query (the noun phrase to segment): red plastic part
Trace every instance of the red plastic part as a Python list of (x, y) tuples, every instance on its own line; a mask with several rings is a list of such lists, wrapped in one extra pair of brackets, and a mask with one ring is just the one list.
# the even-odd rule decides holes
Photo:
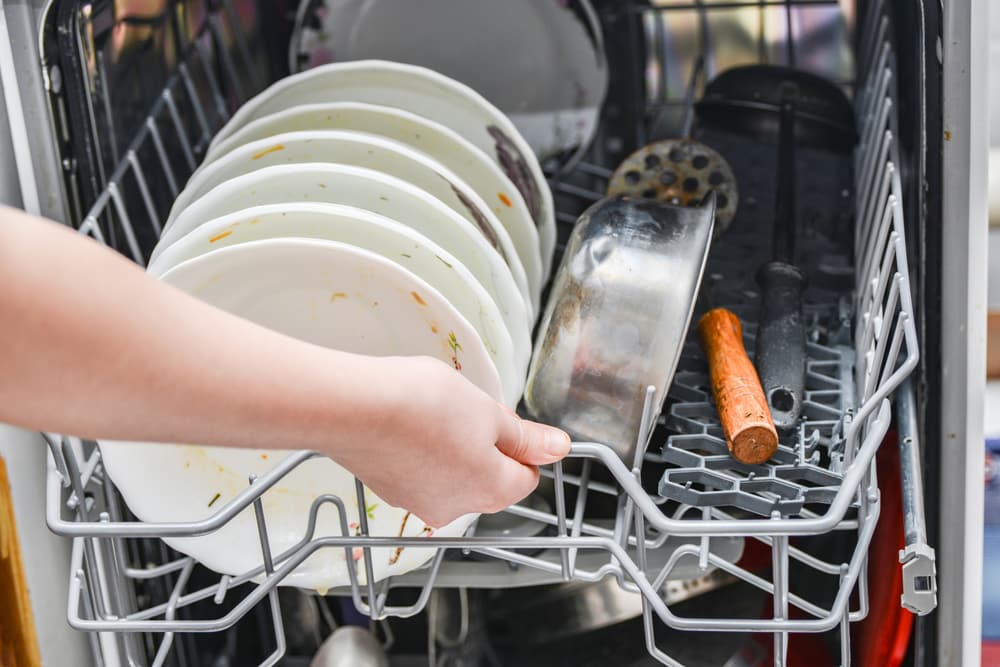
[(904, 539), (897, 433), (890, 432), (880, 448), (877, 457), (877, 469), (880, 491), (881, 513), (869, 553), (869, 612), (867, 618), (856, 626), (853, 662), (860, 665), (878, 665), (888, 667), (899, 667), (906, 655), (913, 623), (913, 614), (901, 607), (902, 577), (898, 555), (905, 544)]

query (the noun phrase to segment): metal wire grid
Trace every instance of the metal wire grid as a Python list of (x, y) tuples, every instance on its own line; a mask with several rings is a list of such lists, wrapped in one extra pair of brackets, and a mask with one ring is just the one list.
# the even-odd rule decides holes
[[(352, 570), (348, 593), (358, 609), (372, 617), (409, 616), (422, 611), (445, 561), (445, 549), (481, 553), (522, 567), (509, 573), (509, 585), (518, 585), (520, 571), (536, 570), (564, 580), (594, 581), (612, 575), (624, 589), (642, 593), (648, 648), (663, 664), (678, 664), (654, 645), (653, 618), (680, 629), (775, 632), (775, 664), (784, 664), (788, 632), (818, 632), (840, 626), (845, 665), (849, 659), (847, 624), (867, 614), (866, 555), (880, 507), (872, 460), (891, 419), (886, 398), (918, 362), (908, 285), (899, 180), (895, 167), (893, 57), (884, 10), (874, 3), (865, 21), (859, 54), (865, 73), (857, 99), (862, 137), (857, 164), (857, 280), (855, 348), (859, 409), (847, 411), (842, 420), (843, 461), (840, 479), (822, 478), (833, 499), (822, 516), (801, 506), (794, 520), (780, 507), (768, 518), (744, 520), (719, 507), (670, 506), (645, 491), (640, 483), (641, 459), (630, 470), (604, 445), (577, 442), (570, 457), (582, 459), (580, 473), (570, 476), (560, 464), (545, 472), (554, 482), (555, 513), (514, 506), (508, 512), (554, 527), (557, 535), (531, 538), (405, 538), (370, 536), (363, 512), (360, 536), (350, 536), (343, 499), (327, 496), (314, 500), (308, 530), (299, 545), (281, 554), (270, 554), (260, 496), (311, 454), (295, 453), (262, 478), (248, 480), (248, 489), (208, 520), (192, 524), (145, 524), (123, 519), (114, 487), (104, 478), (98, 448), (74, 439), (49, 435), (48, 523), (55, 532), (75, 538), (68, 615), (73, 627), (109, 635), (94, 635), (95, 648), (120, 651), (131, 665), (146, 661), (131, 632), (163, 633), (152, 664), (163, 665), (176, 633), (224, 631), (267, 597), (274, 623), (276, 651), (261, 663), (274, 664), (285, 651), (275, 586), (309, 555), (322, 548), (363, 549), (364, 584)], [(190, 83), (191, 67), (201, 67), (212, 78), (212, 65), (197, 44), (152, 108), (151, 114), (81, 226), (81, 232), (106, 242), (101, 222), (111, 219), (121, 228), (128, 252), (141, 264), (144, 258), (135, 233), (136, 224), (146, 224), (159, 233), (158, 208), (149, 196), (146, 178), (163, 177), (176, 194), (179, 172), (166, 155), (161, 127), (173, 125), (189, 170), (211, 136), (205, 105), (225, 110), (220, 96), (205, 102)], [(194, 562), (184, 557), (149, 567), (134, 567), (126, 557), (126, 539), (208, 534), (252, 505), (261, 537), (262, 564), (247, 574), (220, 577), (218, 584), (195, 591), (185, 590)], [(689, 560), (701, 568), (719, 568), (774, 595), (774, 615), (768, 619), (689, 619), (675, 616), (659, 594), (665, 583)], [(372, 582), (371, 547), (436, 546), (439, 552), (419, 577), (423, 580), (417, 601), (407, 606), (389, 606), (387, 595), (394, 581)], [(772, 580), (738, 566), (713, 551), (713, 542), (730, 535), (752, 536), (772, 549)], [(847, 562), (830, 562), (789, 545), (789, 536), (823, 533), (833, 530), (856, 534), (854, 551)], [(820, 605), (789, 589), (790, 561), (839, 579), (842, 585), (833, 603)], [(177, 610), (208, 598), (220, 604), (234, 587), (252, 581), (258, 584), (226, 615), (198, 620), (177, 620)], [(168, 600), (140, 609), (133, 592), (134, 580), (170, 580)], [(587, 518), (587, 497), (596, 493), (622, 498), (611, 526)], [(316, 515), (324, 504), (339, 512), (342, 536), (314, 537)], [(184, 129), (182, 117), (199, 118), (200, 136), (193, 143)], [(682, 534), (696, 541), (664, 551), (667, 540)], [(612, 482), (599, 483), (591, 478), (596, 465), (607, 469)], [(152, 145), (159, 163), (144, 164), (137, 156)], [(813, 618), (789, 619), (789, 607), (796, 607)], [(602, 166), (582, 163), (579, 169), (603, 176)], [(122, 192), (126, 176), (134, 177), (138, 191)], [(548, 557), (525, 555), (524, 549), (548, 549)], [(582, 554), (596, 551), (606, 555), (583, 564)], [(358, 483), (355, 501), (365, 507), (364, 488)], [(858, 608), (850, 609), (851, 592), (858, 587)], [(575, 503), (568, 507), (567, 490), (575, 490)], [(799, 449), (812, 447), (803, 434)], [(222, 70), (236, 72), (231, 60)]]

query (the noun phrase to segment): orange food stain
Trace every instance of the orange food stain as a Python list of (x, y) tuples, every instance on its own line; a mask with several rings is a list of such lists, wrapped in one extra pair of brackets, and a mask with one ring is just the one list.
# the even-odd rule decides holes
[(348, 298), (347, 293), (341, 292), (335, 292), (331, 294), (330, 301), (333, 302), (339, 299), (343, 299)]
[(438, 333), (438, 329), (437, 326), (432, 324), (431, 327), (432, 332), (434, 333)]
[(221, 239), (229, 236), (233, 233), (233, 229), (229, 229), (214, 236), (209, 239), (209, 243), (213, 243)]
[(266, 156), (272, 153), (279, 151), (284, 150), (284, 145), (280, 144), (276, 144), (276, 145), (262, 151), (252, 156), (252, 160), (257, 160)]
[(498, 193), (498, 197), (503, 204), (509, 208), (512, 207), (512, 201), (505, 194), (501, 192), (502, 193)]
[(268, 457), (269, 456), (265, 453), (263, 453), (259, 456), (262, 460), (266, 460)]
[(427, 304), (426, 303), (420, 295), (415, 291), (411, 291), (411, 294), (416, 302), (422, 306), (426, 306)]

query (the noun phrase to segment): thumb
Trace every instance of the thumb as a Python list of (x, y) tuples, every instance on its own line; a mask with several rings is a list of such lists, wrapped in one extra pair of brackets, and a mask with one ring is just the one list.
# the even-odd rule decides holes
[(514, 413), (503, 407), (500, 411), (497, 448), (509, 457), (527, 465), (542, 465), (552, 463), (562, 459), (570, 452), (570, 438), (566, 433), (559, 429), (522, 419)]

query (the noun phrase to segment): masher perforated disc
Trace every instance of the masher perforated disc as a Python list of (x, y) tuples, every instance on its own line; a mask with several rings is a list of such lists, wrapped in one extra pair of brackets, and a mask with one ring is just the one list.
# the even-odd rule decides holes
[(609, 196), (621, 194), (658, 200), (684, 206), (697, 206), (711, 190), (716, 193), (717, 210), (714, 236), (718, 237), (727, 230), (736, 212), (738, 201), (738, 190), (735, 177), (727, 161), (716, 151), (702, 143), (689, 139), (669, 139), (644, 146), (625, 159), (612, 175), (607, 190)]

